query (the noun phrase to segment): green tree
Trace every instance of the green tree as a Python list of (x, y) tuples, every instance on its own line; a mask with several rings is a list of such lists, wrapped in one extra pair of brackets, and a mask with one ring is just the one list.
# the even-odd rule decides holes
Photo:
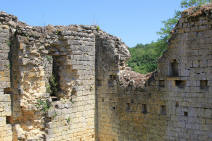
[(131, 57), (129, 61), (128, 60), (128, 65), (135, 71), (140, 73), (145, 74), (149, 72), (151, 72), (157, 69), (157, 61), (159, 57), (163, 54), (164, 50), (166, 50), (167, 46), (167, 44), (166, 40), (164, 40), (160, 39), (160, 40), (145, 45), (141, 44), (136, 45), (134, 48), (129, 48), (130, 54), (131, 52)]
[[(177, 10), (175, 13), (175, 15), (171, 18), (167, 19), (169, 20), (163, 21), (161, 22), (164, 24), (164, 28), (163, 26), (158, 33), (161, 37), (161, 38), (169, 40), (168, 39), (170, 38), (171, 34), (170, 34), (173, 29), (180, 18), (181, 16), (181, 11)], [(182, 0), (180, 5), (182, 9), (188, 8), (191, 7), (200, 6), (206, 4), (208, 4), (212, 2), (212, 0)]]
[(211, 1), (212, 3), (212, 0), (182, 0), (181, 3), (181, 8), (186, 8), (199, 6), (210, 3)]
[[(161, 31), (157, 33), (161, 36), (160, 37), (156, 42), (151, 42), (153, 43), (142, 45), (144, 44), (138, 44), (134, 47), (129, 49), (132, 57), (131, 58), (128, 62), (128, 65), (135, 71), (144, 74), (151, 72), (157, 69), (157, 61), (158, 59), (168, 47), (168, 39), (170, 38), (171, 34), (170, 34), (173, 29), (181, 16), (181, 11), (177, 10), (179, 11), (176, 11), (174, 17), (167, 19), (169, 20), (163, 21), (164, 27), (159, 30)], [(195, 6), (199, 6), (201, 5), (210, 3), (212, 0), (182, 0), (180, 5), (182, 9), (183, 9)]]

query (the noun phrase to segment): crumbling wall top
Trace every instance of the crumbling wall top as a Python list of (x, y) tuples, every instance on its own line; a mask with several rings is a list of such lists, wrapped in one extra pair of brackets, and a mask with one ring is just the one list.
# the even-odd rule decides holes
[(211, 18), (212, 10), (212, 4), (207, 4), (207, 5), (196, 7), (192, 7), (187, 9), (182, 12), (182, 18), (186, 18), (197, 17), (204, 15), (209, 16), (211, 19), (212, 17)]

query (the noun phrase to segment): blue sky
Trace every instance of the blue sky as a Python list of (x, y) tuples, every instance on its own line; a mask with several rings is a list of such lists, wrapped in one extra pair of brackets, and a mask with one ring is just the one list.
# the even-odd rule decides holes
[(83, 24), (88, 25), (98, 24), (100, 28), (107, 32), (111, 34), (119, 37), (130, 47), (132, 47), (139, 43), (149, 43), (158, 39), (159, 36), (155, 33), (163, 26), (161, 22), (163, 20), (165, 20), (173, 16), (175, 10), (180, 8), (180, 0), (2, 0), (1, 2), (0, 11), (5, 11), (18, 17), (21, 21), (25, 22), (30, 25), (38, 25), (42, 26), (50, 24), (55, 25)]

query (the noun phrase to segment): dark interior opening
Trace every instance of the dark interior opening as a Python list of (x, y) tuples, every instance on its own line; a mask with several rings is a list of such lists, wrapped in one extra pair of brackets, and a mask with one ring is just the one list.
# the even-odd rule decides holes
[(4, 88), (4, 94), (12, 94), (12, 89), (8, 87), (9, 88)]
[(165, 86), (165, 81), (163, 80), (159, 80), (159, 87), (160, 87), (164, 88)]
[(12, 124), (12, 120), (11, 116), (6, 116), (6, 124)]
[(58, 93), (60, 88), (59, 83), (59, 79), (60, 79), (59, 75), (59, 71), (60, 63), (56, 60), (58, 60), (58, 56), (54, 56), (51, 58), (53, 58), (52, 73), (52, 74), (49, 79), (50, 95), (52, 99), (52, 101), (57, 101), (59, 100)]
[(200, 88), (203, 89), (207, 89), (208, 87), (208, 80), (200, 80)]
[(147, 113), (147, 105), (146, 104), (142, 104), (142, 113), (145, 114)]
[(179, 102), (176, 102), (176, 105), (174, 106), (179, 107)]
[(71, 93), (72, 96), (77, 94), (77, 91), (75, 87), (73, 87)]
[(188, 116), (188, 112), (184, 112), (184, 116)]
[(161, 115), (166, 115), (166, 106), (165, 105), (161, 105), (160, 112)]
[(171, 63), (171, 76), (175, 77), (179, 76), (178, 69), (178, 63), (176, 59), (174, 59)]
[(185, 88), (186, 84), (186, 81), (184, 80), (175, 80), (175, 86), (177, 86), (179, 88)]
[(127, 103), (126, 106), (126, 111), (130, 111), (130, 103)]

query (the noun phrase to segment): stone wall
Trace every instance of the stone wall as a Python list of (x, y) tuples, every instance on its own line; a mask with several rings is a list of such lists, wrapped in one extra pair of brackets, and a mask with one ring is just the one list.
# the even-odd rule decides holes
[(0, 135), (0, 140), (6, 140), (4, 141), (15, 140), (61, 140), (90, 141), (95, 140), (95, 39), (94, 30), (96, 30), (96, 26), (57, 26), (37, 27), (32, 27), (18, 21), (16, 17), (3, 12), (0, 14), (1, 22), (1, 31), (0, 35), (1, 45), (1, 81), (0, 110), (1, 114)]
[(166, 134), (169, 140), (182, 140), (203, 141), (212, 140), (211, 130), (212, 132), (212, 123), (211, 125), (212, 117), (212, 86), (211, 88), (212, 77), (211, 76), (212, 72), (210, 60), (212, 59), (212, 48), (211, 35), (212, 31), (211, 18), (211, 4), (205, 7), (189, 9), (183, 12), (182, 17), (175, 28), (167, 51), (159, 61), (159, 74), (157, 80), (165, 80), (165, 87), (168, 94), (167, 97), (168, 99), (167, 108), (170, 119), (168, 122), (168, 126)]
[(96, 119), (97, 140), (102, 141), (114, 141), (118, 140), (120, 126), (119, 121), (119, 116), (117, 113), (118, 104), (119, 104), (117, 92), (118, 80), (118, 75), (119, 71), (124, 69), (125, 65), (124, 61), (128, 58), (130, 57), (129, 51), (127, 49), (126, 45), (125, 45), (117, 38), (109, 35), (105, 33), (99, 33), (97, 34), (96, 39), (96, 99), (97, 103), (96, 105), (97, 121)]
[[(98, 101), (97, 107), (98, 113), (98, 141), (153, 141), (180, 141), (178, 140), (207, 141), (212, 140), (211, 132), (212, 128), (211, 119), (212, 121), (211, 88), (211, 56), (212, 58), (211, 49), (211, 11), (212, 7), (209, 5), (199, 8), (188, 9), (182, 13), (182, 17), (173, 31), (173, 35), (169, 42), (168, 50), (164, 54), (159, 61), (159, 66), (157, 71), (146, 75), (142, 75), (131, 71), (127, 68), (120, 69), (116, 64), (115, 59), (110, 60), (112, 54), (110, 49), (105, 49), (104, 46), (112, 48), (114, 46), (104, 40), (98, 43), (97, 54), (96, 93)], [(127, 62), (125, 58), (123, 62)]]
[(10, 93), (11, 95), (10, 82), (10, 69), (11, 67), (9, 61), (10, 47), (11, 43), (10, 38), (11, 35), (10, 34), (11, 27), (7, 24), (6, 23), (8, 19), (13, 19), (10, 21), (16, 21), (16, 18), (11, 15), (8, 15), (7, 19), (5, 14), (2, 15), (0, 17), (0, 59), (1, 57), (0, 62), (0, 140), (4, 141), (8, 140), (12, 140), (12, 127), (10, 123), (11, 117), (11, 98)]
[(183, 12), (181, 18), (173, 31), (172, 36), (170, 40), (168, 49), (159, 60), (158, 70), (145, 75), (134, 72), (125, 65), (130, 56), (127, 46), (118, 38), (104, 32), (95, 26), (84, 26), (80, 25), (33, 27), (21, 22), (14, 16), (1, 12), (0, 15), (0, 74), (0, 140), (5, 141), (16, 140), (25, 141), (31, 140), (64, 141), (183, 141), (187, 140), (198, 141), (207, 141), (212, 140), (211, 134), (212, 130), (212, 50), (211, 46), (212, 24), (211, 20), (212, 10), (212, 5), (208, 5), (203, 7), (189, 9)]

